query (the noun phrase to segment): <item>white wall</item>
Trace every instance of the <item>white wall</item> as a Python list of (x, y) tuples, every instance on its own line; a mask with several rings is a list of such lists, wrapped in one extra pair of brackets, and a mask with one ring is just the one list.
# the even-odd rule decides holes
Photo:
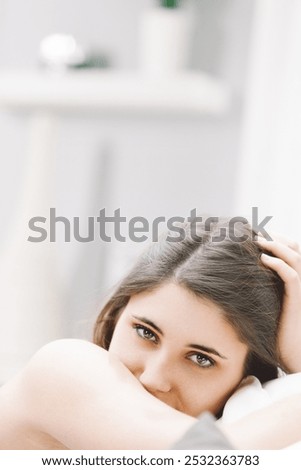
[[(251, 0), (197, 0), (188, 2), (188, 7), (192, 9), (196, 22), (191, 49), (190, 67), (208, 72), (226, 81), (233, 93), (231, 109), (224, 117), (215, 118), (211, 117), (195, 118), (181, 117), (165, 118), (147, 117), (140, 119), (133, 117), (61, 117), (56, 159), (56, 206), (61, 215), (85, 217), (96, 214), (98, 209), (106, 206), (109, 213), (120, 206), (123, 215), (130, 217), (141, 215), (152, 219), (159, 215), (169, 217), (175, 215), (187, 216), (189, 210), (195, 207), (201, 212), (225, 215), (233, 213), (242, 106), (249, 38), (253, 7)], [(150, 0), (81, 0), (28, 0), (24, 2), (13, 0), (1, 0), (0, 5), (0, 66), (36, 66), (39, 41), (51, 32), (66, 32), (74, 34), (85, 46), (97, 46), (109, 54), (113, 67), (134, 68), (137, 64), (137, 31), (139, 16), (143, 9), (153, 4)], [(93, 244), (60, 244), (60, 281), (67, 291), (64, 323), (65, 335), (88, 336), (91, 330), (84, 323), (94, 317), (101, 295), (108, 285), (120, 275), (139, 246), (122, 244), (107, 247), (97, 241)], [(23, 172), (26, 165), (26, 116), (7, 115), (3, 111), (0, 116), (1, 154), (0, 194), (2, 226), (1, 241), (10, 236), (12, 215), (17, 204)]]
[(301, 111), (301, 3), (297, 0), (288, 3), (284, 0), (258, 0), (254, 2), (255, 12), (251, 40), (251, 50), (242, 127), (241, 161), (238, 180), (236, 204), (237, 210), (247, 214), (249, 206), (260, 206), (262, 216), (270, 215), (274, 217), (269, 223), (269, 230), (300, 241), (301, 237), (300, 205), (301, 141), (300, 135)]

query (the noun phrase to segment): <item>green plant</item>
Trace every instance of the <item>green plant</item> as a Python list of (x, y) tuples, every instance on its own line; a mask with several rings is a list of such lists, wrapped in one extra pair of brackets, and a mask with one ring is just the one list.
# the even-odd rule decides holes
[(162, 7), (169, 8), (177, 8), (179, 4), (179, 0), (160, 0), (160, 3)]

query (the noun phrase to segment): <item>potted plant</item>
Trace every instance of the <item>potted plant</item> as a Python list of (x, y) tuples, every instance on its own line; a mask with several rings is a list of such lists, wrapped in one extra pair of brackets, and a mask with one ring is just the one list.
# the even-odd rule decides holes
[(180, 0), (160, 0), (160, 3), (162, 7), (169, 8), (174, 8), (178, 7), (179, 1)]
[(139, 67), (146, 73), (153, 75), (164, 75), (177, 72), (185, 68), (187, 64), (190, 28), (189, 25), (189, 18), (186, 10), (181, 6), (179, 0), (159, 0), (156, 6), (144, 11), (141, 18), (139, 28)]

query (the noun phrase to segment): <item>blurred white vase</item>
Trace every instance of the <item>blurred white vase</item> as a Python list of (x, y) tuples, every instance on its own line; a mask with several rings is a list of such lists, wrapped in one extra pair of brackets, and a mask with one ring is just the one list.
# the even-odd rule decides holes
[(191, 30), (190, 25), (190, 18), (186, 10), (179, 8), (171, 8), (157, 7), (143, 12), (140, 19), (138, 39), (138, 63), (141, 71), (151, 75), (161, 75), (172, 74), (185, 68), (188, 62), (189, 48), (189, 38)]

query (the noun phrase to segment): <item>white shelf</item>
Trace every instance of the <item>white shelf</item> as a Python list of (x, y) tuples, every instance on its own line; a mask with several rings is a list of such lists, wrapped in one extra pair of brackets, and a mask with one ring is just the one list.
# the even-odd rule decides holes
[(0, 107), (15, 109), (42, 109), (62, 111), (101, 112), (105, 111), (128, 112), (185, 113), (219, 115), (227, 111), (230, 102), (229, 93), (223, 83), (204, 74), (196, 72), (185, 72), (165, 77), (148, 77), (136, 72), (128, 72), (107, 70), (103, 71), (81, 70), (57, 73), (38, 70), (21, 70), (1, 69), (0, 74)]

